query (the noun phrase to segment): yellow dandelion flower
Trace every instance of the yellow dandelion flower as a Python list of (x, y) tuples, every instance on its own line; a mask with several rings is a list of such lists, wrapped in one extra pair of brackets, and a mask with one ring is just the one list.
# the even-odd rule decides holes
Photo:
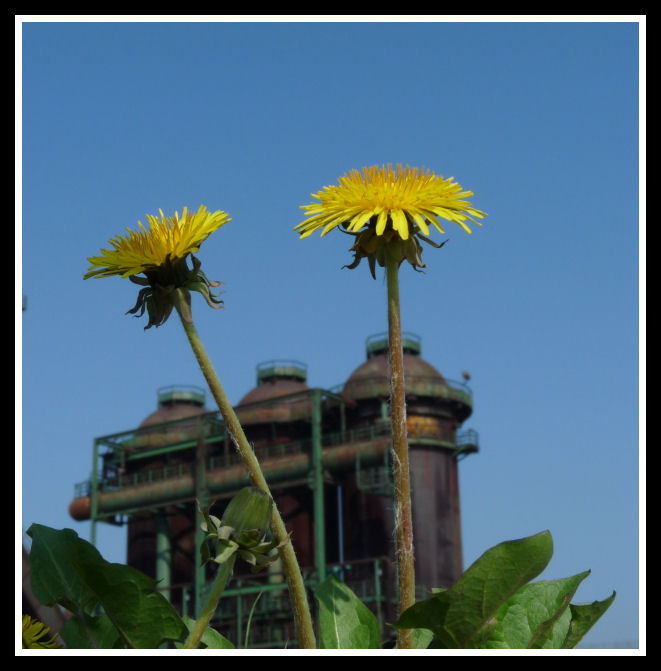
[(109, 241), (113, 249), (102, 249), (102, 255), (88, 258), (91, 265), (84, 278), (118, 275), (125, 277), (136, 275), (185, 258), (188, 254), (197, 252), (201, 244), (211, 233), (230, 220), (229, 215), (223, 211), (209, 212), (205, 206), (201, 206), (196, 213), (190, 213), (185, 206), (180, 217), (177, 211), (173, 217), (166, 217), (160, 209), (160, 217), (146, 214), (149, 230), (138, 220), (139, 231), (128, 229), (128, 237), (117, 236)]
[[(193, 255), (211, 233), (230, 220), (229, 214), (220, 210), (211, 213), (205, 206), (201, 206), (194, 214), (184, 207), (181, 216), (176, 211), (173, 217), (167, 217), (159, 210), (160, 217), (146, 214), (149, 230), (139, 221), (139, 230), (127, 229), (128, 236), (117, 236), (109, 241), (113, 249), (101, 249), (101, 255), (87, 258), (91, 265), (83, 279), (118, 275), (144, 287), (139, 293), (135, 306), (127, 312), (139, 317), (148, 310), (149, 320), (145, 329), (161, 325), (166, 321), (173, 309), (173, 292), (178, 289), (199, 291), (211, 307), (220, 308), (223, 302), (210, 292), (210, 288), (219, 286), (220, 282), (209, 280), (201, 270), (201, 262)], [(189, 269), (187, 261), (190, 255), (193, 267)]]
[(338, 226), (342, 231), (358, 236), (352, 250), (357, 255), (350, 267), (356, 267), (362, 258), (368, 257), (373, 274), (374, 262), (378, 260), (381, 266), (385, 244), (390, 244), (391, 252), (396, 244), (400, 261), (406, 259), (416, 268), (423, 266), (420, 255), (422, 251), (416, 237), (435, 246), (440, 246), (427, 238), (431, 225), (445, 234), (440, 218), (457, 223), (467, 232), (471, 233), (467, 220), (480, 225), (485, 213), (473, 207), (467, 199), (474, 192), (464, 190), (452, 177), (447, 179), (428, 170), (398, 164), (396, 168), (389, 165), (365, 167), (360, 171), (355, 169), (339, 178), (338, 185), (326, 186), (320, 191), (311, 195), (319, 201), (301, 207), (309, 218), (295, 226), (302, 239), (321, 229), (322, 237)]
[(27, 615), (23, 615), (22, 620), (22, 649), (29, 649), (58, 648), (62, 647), (57, 641), (57, 635), (53, 635), (48, 641), (42, 640), (49, 634), (50, 629), (41, 622)]

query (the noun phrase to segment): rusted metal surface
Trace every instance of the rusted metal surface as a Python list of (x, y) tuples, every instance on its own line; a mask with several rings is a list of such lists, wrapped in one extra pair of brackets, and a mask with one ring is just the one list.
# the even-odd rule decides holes
[(244, 426), (274, 422), (289, 422), (310, 417), (312, 406), (307, 394), (310, 390), (306, 383), (307, 377), (307, 366), (301, 362), (288, 360), (274, 360), (258, 364), (257, 369), (257, 386), (242, 397), (236, 408), (238, 418)]
[[(157, 410), (150, 414), (139, 426), (132, 440), (124, 442), (124, 446), (127, 452), (131, 452), (151, 447), (160, 447), (188, 440), (195, 440), (199, 434), (199, 421), (192, 418), (198, 418), (206, 413), (204, 407), (196, 403), (176, 402), (163, 405)], [(176, 421), (191, 418), (190, 422)], [(151, 431), (148, 427), (155, 427)]]
[[(312, 405), (307, 395), (309, 388), (303, 382), (292, 379), (281, 379), (275, 378), (264, 381), (243, 397), (236, 408), (237, 415), (241, 423), (245, 426), (273, 422), (289, 422), (310, 417)], [(272, 401), (279, 399), (276, 403)]]
[(455, 583), (462, 571), (460, 524), (456, 460), (447, 452), (419, 448), (410, 450), (410, 466), (415, 546), (416, 581), (428, 588), (437, 587), (450, 587)]
[[(379, 397), (390, 398), (390, 383), (388, 358), (386, 354), (378, 354), (370, 358), (358, 367), (347, 380), (343, 389), (343, 395), (347, 400), (358, 401), (362, 399)], [(436, 369), (417, 355), (407, 353), (403, 354), (405, 374), (406, 393), (414, 393), (419, 387), (427, 393), (423, 395), (437, 395), (447, 386), (444, 379)]]
[[(194, 545), (196, 512), (194, 503), (181, 506), (166, 506), (159, 511), (164, 517), (169, 530), (171, 561), (171, 579), (173, 583), (189, 581), (194, 573), (195, 563)], [(132, 514), (128, 525), (127, 564), (151, 577), (156, 579), (157, 525), (153, 511), (148, 510)]]
[(73, 499), (69, 506), (69, 514), (74, 520), (83, 521), (90, 518), (91, 508), (91, 500), (89, 496), (81, 496)]
[[(340, 396), (328, 390), (308, 388), (305, 365), (289, 361), (270, 361), (257, 367), (257, 386), (242, 398), (236, 409), (289, 530), (301, 564), (316, 569), (336, 560), (356, 561), (383, 555), (393, 558), (393, 534), (390, 408), (390, 387), (386, 340), (374, 338), (367, 341), (367, 360), (348, 377)], [(187, 584), (195, 573), (195, 454), (202, 440), (209, 453), (203, 458), (205, 486), (210, 502), (225, 499), (249, 483), (245, 468), (233, 447), (219, 413), (208, 413), (196, 395), (181, 396), (175, 388), (159, 396), (159, 409), (144, 420), (138, 429), (97, 439), (97, 443), (107, 449), (95, 488), (78, 488), (69, 510), (72, 518), (117, 521), (129, 517), (129, 563), (152, 576), (155, 567), (156, 535), (153, 514), (166, 511), (172, 546), (172, 583)], [(477, 450), (477, 435), (456, 432), (472, 411), (472, 394), (466, 385), (448, 380), (420, 356), (420, 340), (411, 336), (403, 348), (415, 543), (416, 575), (420, 588), (450, 587), (462, 571), (460, 513), (457, 459)], [(321, 519), (325, 562), (316, 562), (322, 544), (315, 528), (314, 510)], [(313, 444), (321, 449), (321, 468), (313, 479)], [(92, 511), (90, 495), (95, 492), (97, 507)], [(322, 492), (323, 507), (312, 494)], [(313, 414), (315, 394), (320, 412)]]
[[(424, 360), (416, 353), (405, 350), (403, 355), (405, 375), (405, 390), (408, 403), (421, 399), (433, 399), (436, 405), (444, 405), (449, 412), (462, 422), (472, 413), (472, 394), (466, 383), (446, 380), (436, 368)], [(386, 352), (378, 350), (377, 353), (368, 353), (369, 358), (354, 371), (347, 380), (342, 390), (342, 394), (346, 402), (352, 404), (369, 401), (376, 399), (386, 400), (390, 399), (390, 382), (388, 357)]]
[[(100, 492), (98, 499), (98, 515), (103, 516), (161, 506), (170, 503), (194, 500), (194, 477), (191, 473), (182, 476), (156, 482), (146, 483), (113, 491)], [(357, 455), (360, 454), (361, 463), (368, 465), (382, 463), (383, 453), (391, 447), (389, 437), (367, 443), (357, 443), (324, 449), (322, 453), (323, 468), (331, 472), (341, 472), (354, 469)], [(267, 480), (272, 485), (287, 481), (306, 477), (311, 468), (311, 455), (306, 452), (263, 460), (261, 466)], [(234, 491), (251, 483), (242, 464), (237, 464), (229, 467), (221, 467), (207, 472), (207, 486), (212, 497), (221, 494)], [(83, 502), (79, 502), (76, 510), (85, 511)]]

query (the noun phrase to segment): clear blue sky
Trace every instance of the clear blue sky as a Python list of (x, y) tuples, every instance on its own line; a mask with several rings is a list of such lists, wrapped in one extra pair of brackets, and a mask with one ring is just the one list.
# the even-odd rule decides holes
[[(224, 281), (225, 310), (213, 311), (194, 293), (195, 320), (233, 403), (255, 385), (255, 365), (272, 358), (294, 358), (307, 363), (309, 385), (327, 388), (343, 382), (364, 359), (364, 338), (387, 328), (383, 275), (373, 281), (365, 264), (348, 271), (350, 239), (338, 232), (301, 241), (293, 230), (312, 194), (353, 168), (391, 162), (429, 168), (474, 191), (473, 204), (490, 215), (471, 236), (449, 223), (447, 246), (425, 249), (426, 273), (402, 266), (403, 327), (422, 336), (422, 356), (451, 380), (470, 370), (476, 410), (465, 426), (479, 431), (481, 450), (459, 464), (465, 565), (496, 543), (550, 529), (556, 553), (543, 577), (564, 577), (592, 568), (575, 600), (603, 599), (616, 589), (617, 600), (586, 641), (596, 644), (638, 640), (638, 246), (639, 242), (638, 169), (639, 24), (631, 16), (615, 22), (186, 22), (25, 22), (22, 26), (22, 223), (18, 296), (26, 295), (28, 310), (18, 317), (22, 348), (22, 511), (19, 533), (35, 522), (89, 536), (89, 524), (72, 521), (67, 512), (76, 484), (90, 476), (93, 438), (135, 427), (156, 408), (156, 388), (172, 384), (205, 385), (177, 320), (143, 332), (145, 322), (124, 314), (135, 302), (137, 286), (119, 278), (82, 280), (90, 257), (146, 214), (204, 205), (229, 212), (233, 220), (206, 240), (199, 255), (208, 277)], [(125, 530), (100, 525), (99, 546), (107, 560), (125, 562)]]

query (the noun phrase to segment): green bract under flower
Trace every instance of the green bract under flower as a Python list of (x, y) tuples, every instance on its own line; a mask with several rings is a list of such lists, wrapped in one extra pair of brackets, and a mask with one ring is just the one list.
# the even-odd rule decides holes
[[(209, 280), (201, 270), (201, 262), (195, 257), (191, 255), (193, 267), (189, 269), (186, 258), (174, 263), (167, 262), (158, 268), (145, 272), (146, 278), (134, 276), (128, 277), (131, 281), (144, 287), (139, 293), (136, 305), (126, 312), (139, 317), (147, 310), (149, 319), (146, 329), (152, 326), (160, 326), (167, 320), (174, 306), (173, 301), (173, 292), (182, 289), (188, 291), (196, 291), (202, 295), (210, 307), (217, 309), (222, 307), (223, 301), (211, 292), (210, 288), (220, 286), (221, 282)], [(190, 306), (190, 294), (186, 294), (186, 302)]]
[[(201, 263), (193, 254), (210, 234), (229, 220), (229, 215), (223, 211), (209, 212), (203, 205), (194, 214), (184, 207), (181, 216), (176, 211), (173, 217), (167, 218), (160, 209), (160, 218), (150, 215), (146, 215), (150, 225), (149, 231), (138, 221), (139, 231), (128, 230), (127, 237), (117, 236), (109, 241), (113, 249), (102, 249), (102, 255), (88, 258), (91, 265), (84, 279), (117, 275), (128, 278), (142, 287), (135, 306), (127, 312), (139, 317), (147, 311), (149, 320), (145, 329), (163, 324), (168, 318), (173, 308), (173, 294), (176, 290), (197, 291), (203, 296), (210, 307), (220, 308), (223, 302), (209, 289), (220, 286), (220, 282), (209, 280), (201, 270)], [(192, 269), (187, 262), (189, 255), (192, 260)], [(185, 298), (190, 302), (190, 297), (188, 293)]]
[[(203, 562), (211, 560), (222, 565), (236, 554), (251, 565), (251, 570), (255, 572), (277, 560), (277, 553), (271, 552), (288, 542), (266, 541), (272, 514), (273, 503), (271, 498), (266, 492), (254, 487), (246, 487), (238, 492), (229, 503), (221, 520), (209, 513), (209, 508), (201, 511), (205, 520), (201, 529), (207, 534), (201, 550)], [(210, 549), (210, 543), (213, 547), (213, 554)]]

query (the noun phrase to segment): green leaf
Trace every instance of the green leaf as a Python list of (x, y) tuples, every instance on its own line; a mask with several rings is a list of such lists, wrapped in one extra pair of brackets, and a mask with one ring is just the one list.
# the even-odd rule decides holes
[(60, 531), (34, 524), (27, 530), (33, 541), (30, 556), (32, 571), (32, 585), (36, 596), (46, 605), (60, 604), (78, 614), (92, 614), (93, 609), (100, 605), (128, 645), (133, 648), (156, 648), (165, 640), (179, 640), (187, 635), (186, 627), (174, 609), (160, 593), (154, 591), (156, 582), (140, 572), (128, 566), (110, 563), (104, 560), (94, 546), (78, 537), (74, 531), (66, 529)]
[(523, 586), (499, 609), (495, 616), (497, 623), (491, 631), (481, 647), (492, 649), (561, 648), (566, 638), (571, 618), (568, 606), (579, 585), (591, 573), (587, 571), (577, 575), (563, 579), (541, 581)]
[(611, 596), (604, 600), (585, 604), (570, 604), (569, 608), (571, 615), (571, 620), (567, 637), (562, 646), (564, 648), (575, 648), (579, 642), (611, 605), (615, 598), (616, 592), (614, 591)]
[(333, 576), (329, 576), (314, 592), (320, 606), (319, 617), (320, 637), (320, 647), (324, 649), (375, 649), (381, 647), (379, 627), (375, 616), (356, 596), (346, 585)]
[(427, 649), (431, 643), (434, 635), (432, 631), (427, 629), (413, 629), (413, 649)]
[(82, 613), (69, 619), (59, 633), (69, 649), (110, 649), (123, 646), (122, 638), (110, 619), (105, 614), (95, 617)]
[(30, 557), (32, 586), (36, 596), (44, 605), (52, 606), (58, 603), (72, 612), (92, 615), (98, 603), (98, 599), (79, 578), (70, 560), (77, 562), (96, 562), (103, 561), (99, 552), (90, 544), (81, 545), (79, 549), (75, 547), (78, 537), (74, 531), (68, 529), (58, 532), (42, 525), (32, 524), (26, 533), (32, 538)]
[(224, 563), (229, 560), (239, 547), (233, 540), (219, 540), (216, 546), (216, 550), (218, 553), (212, 560), (220, 564)]
[(502, 543), (488, 550), (469, 567), (452, 588), (436, 594), (430, 599), (416, 604), (404, 612), (394, 627), (399, 628), (428, 628), (438, 637), (440, 644), (448, 648), (478, 648), (490, 635), (497, 623), (495, 616), (499, 608), (520, 588), (542, 572), (550, 560), (553, 552), (553, 545), (550, 533), (546, 531), (529, 537)]
[[(235, 647), (232, 643), (218, 632), (210, 627), (207, 627), (202, 636), (200, 642), (202, 645), (198, 645), (198, 648), (229, 649), (234, 649)], [(193, 629), (195, 623), (194, 619), (184, 615), (182, 618), (189, 632)], [(182, 642), (175, 642), (175, 648), (182, 649), (184, 645)]]

